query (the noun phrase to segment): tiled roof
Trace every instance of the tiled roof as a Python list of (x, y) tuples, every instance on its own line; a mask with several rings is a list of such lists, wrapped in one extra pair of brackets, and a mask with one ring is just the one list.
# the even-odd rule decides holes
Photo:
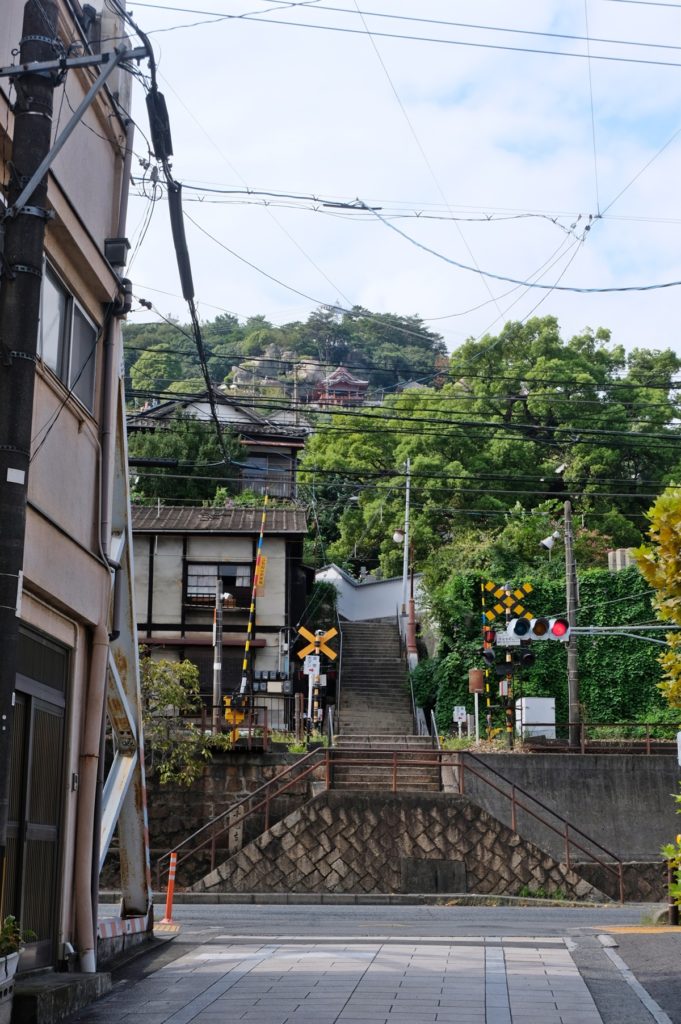
[[(165, 506), (158, 507), (132, 506), (132, 523), (134, 532), (159, 533), (167, 532), (182, 533), (209, 532), (231, 534), (259, 534), (262, 518), (262, 508), (237, 506), (232, 508), (216, 508)], [(291, 534), (305, 535), (307, 530), (305, 510), (288, 508), (267, 508), (264, 534)]]

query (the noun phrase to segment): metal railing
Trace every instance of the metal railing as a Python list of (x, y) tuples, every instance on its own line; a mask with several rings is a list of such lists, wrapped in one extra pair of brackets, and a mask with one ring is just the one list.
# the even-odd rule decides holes
[(334, 711), (333, 706), (329, 705), (326, 710), (325, 725), (325, 733), (329, 746), (332, 747), (335, 745), (334, 720)]
[(208, 849), (210, 855), (210, 871), (216, 868), (217, 843), (229, 830), (241, 824), (253, 814), (262, 811), (264, 816), (263, 832), (269, 830), (271, 802), (305, 779), (322, 766), (326, 768), (326, 788), (329, 788), (328, 772), (329, 768), (328, 757), (325, 764), (324, 755), (329, 749), (319, 748), (305, 755), (249, 794), (232, 804), (225, 810), (211, 819), (157, 859), (155, 869), (157, 889), (161, 888), (161, 879), (168, 869), (171, 853), (186, 852), (176, 860), (178, 869), (191, 857)]
[(343, 648), (344, 642), (342, 624), (337, 608), (335, 614), (339, 640), (338, 647), (338, 652), (336, 676), (336, 693), (335, 716), (335, 727), (338, 732), (340, 730), (341, 714), (342, 712), (341, 703), (343, 661)]
[(466, 775), (475, 778), (510, 804), (510, 828), (517, 832), (518, 812), (522, 811), (560, 838), (563, 846), (566, 866), (571, 869), (577, 855), (582, 854), (614, 878), (621, 903), (624, 899), (623, 861), (598, 841), (593, 839), (558, 813), (469, 752), (436, 750), (415, 754), (414, 750), (400, 749), (389, 751), (368, 748), (349, 751), (329, 747), (317, 749), (307, 754), (249, 795), (236, 802), (155, 861), (157, 888), (159, 889), (172, 852), (187, 851), (177, 861), (178, 868), (191, 857), (207, 849), (210, 853), (210, 871), (216, 868), (217, 842), (231, 828), (242, 823), (253, 814), (263, 811), (263, 832), (269, 828), (271, 802), (314, 773), (328, 791), (332, 786), (335, 765), (381, 768), (389, 768), (390, 783), (382, 789), (396, 794), (400, 789), (400, 770), (438, 766), (441, 779), (444, 768), (452, 772), (458, 793), (466, 795)]
[[(576, 725), (579, 737), (577, 746), (569, 744), (569, 730), (576, 727), (564, 721), (552, 722), (527, 722), (522, 724), (518, 739), (525, 747), (540, 748), (547, 751), (614, 754), (622, 752), (651, 754), (672, 751), (676, 746), (676, 736), (678, 728), (677, 723), (616, 722), (581, 722)], [(547, 731), (553, 735), (546, 736)]]
[(431, 734), (433, 741), (433, 746), (440, 751), (442, 748), (434, 710), (432, 708), (430, 714)]
[[(522, 810), (560, 838), (564, 844), (566, 867), (571, 868), (573, 859), (570, 852), (572, 847), (584, 854), (617, 878), (620, 902), (624, 901), (624, 877), (622, 860), (600, 842), (590, 837), (580, 829), (540, 800), (507, 778), (476, 755), (469, 752), (457, 752), (457, 765), (459, 769), (458, 788), (460, 794), (465, 795), (465, 772), (467, 771), (510, 802), (511, 816), (511, 829), (517, 832), (517, 811)], [(491, 774), (497, 780), (511, 788), (509, 792), (485, 776)], [(545, 815), (550, 816), (556, 824), (528, 805), (528, 800)], [(467, 764), (466, 760), (474, 761), (473, 765)], [(589, 843), (589, 847), (582, 846), (583, 842)], [(603, 859), (604, 854), (610, 861)]]

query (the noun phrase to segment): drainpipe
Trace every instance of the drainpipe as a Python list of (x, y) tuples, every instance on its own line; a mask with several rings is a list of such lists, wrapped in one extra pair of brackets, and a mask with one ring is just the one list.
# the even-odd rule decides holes
[[(118, 310), (114, 310), (114, 316), (110, 317), (104, 339), (103, 395), (101, 433), (102, 488), (101, 500), (100, 523), (101, 545), (106, 556), (110, 555), (111, 513), (111, 484), (113, 472), (113, 457), (114, 418), (116, 411), (115, 401), (118, 390), (118, 367), (114, 360)], [(126, 135), (125, 152), (121, 183), (121, 190), (117, 228), (117, 237), (124, 237), (127, 213), (129, 184), (132, 162), (132, 148), (134, 136), (134, 124), (130, 120), (126, 124)], [(112, 269), (118, 274), (124, 268), (116, 266)]]
[(76, 940), (80, 955), (80, 968), (83, 973), (96, 973), (96, 939), (91, 886), (98, 768), (100, 755), (100, 742), (107, 673), (109, 646), (108, 630), (105, 621), (100, 621), (94, 631), (89, 683), (82, 742), (79, 763), (79, 792), (76, 827), (75, 874)]
[[(109, 635), (105, 617), (95, 630), (91, 671), (81, 761), (76, 840), (76, 938), (81, 957), (81, 971), (93, 974), (96, 970), (97, 937), (96, 933), (99, 881), (100, 840), (104, 778), (106, 710), (106, 692), (109, 646), (120, 634), (120, 566), (111, 560), (112, 503), (112, 479), (114, 474), (116, 401), (118, 390), (118, 368), (115, 358), (118, 310), (114, 309), (105, 330), (103, 352), (103, 392), (101, 426), (100, 548), (113, 571), (114, 601), (112, 631)], [(126, 121), (126, 147), (122, 172), (117, 237), (122, 237), (125, 231), (134, 131), (134, 123)], [(116, 272), (123, 268), (113, 267)]]

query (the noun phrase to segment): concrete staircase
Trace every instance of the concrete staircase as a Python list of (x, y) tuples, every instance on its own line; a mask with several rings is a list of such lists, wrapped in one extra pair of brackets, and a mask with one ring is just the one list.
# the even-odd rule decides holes
[(406, 664), (401, 656), (399, 631), (395, 622), (345, 622), (342, 627), (342, 649), (340, 715), (340, 736), (344, 740), (350, 737), (407, 736), (413, 734), (413, 720)]
[[(441, 772), (439, 762), (435, 756), (430, 737), (381, 735), (363, 737), (339, 738), (334, 751), (331, 785), (334, 790), (350, 790), (370, 792), (389, 792), (394, 788), (402, 792), (439, 792), (441, 788)], [(399, 764), (392, 765), (393, 752), (399, 752)], [(360, 759), (366, 763), (358, 764), (352, 762)]]

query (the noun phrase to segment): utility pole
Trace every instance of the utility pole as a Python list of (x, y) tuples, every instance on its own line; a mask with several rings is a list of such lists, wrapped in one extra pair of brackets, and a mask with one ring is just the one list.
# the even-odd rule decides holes
[(401, 613), (403, 617), (407, 615), (408, 600), (409, 570), (410, 530), (410, 459), (407, 457), (406, 464), (405, 510), (404, 531), (403, 568), (402, 602)]
[(567, 617), (570, 633), (567, 643), (567, 661), (569, 716), (569, 744), (573, 747), (580, 746), (580, 715), (579, 684), (577, 658), (577, 638), (572, 627), (576, 627), (577, 611), (577, 584), (573, 542), (571, 501), (567, 500), (564, 505), (565, 574), (566, 580)]
[[(2, 256), (0, 287), (0, 879), (4, 874), (8, 813), (11, 738), (18, 650), (21, 583), (24, 558), (26, 510), (45, 227), (47, 217), (47, 171), (23, 206), (4, 222), (4, 250)], [(11, 175), (8, 192), (8, 206), (10, 210), (50, 150), (55, 80), (52, 75), (26, 72), (15, 77), (14, 131), (10, 161)], [(49, 60), (59, 56), (57, 41), (57, 6), (55, 0), (30, 0), (25, 4), (19, 64)]]
[(213, 640), (213, 650), (214, 654), (213, 671), (212, 720), (212, 733), (217, 734), (221, 731), (222, 703), (222, 653), (223, 631), (223, 595), (222, 590), (223, 582), (219, 574), (216, 583), (214, 617)]

